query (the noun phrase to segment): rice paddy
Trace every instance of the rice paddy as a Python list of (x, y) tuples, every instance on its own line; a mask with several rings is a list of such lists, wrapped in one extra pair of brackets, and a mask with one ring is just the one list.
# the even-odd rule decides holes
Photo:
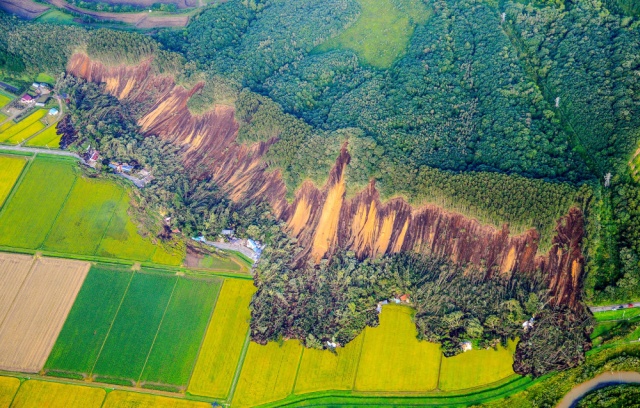
[(23, 169), (27, 163), (26, 159), (22, 157), (12, 156), (0, 156), (0, 209), (10, 193), (15, 183), (21, 174)]
[(22, 384), (11, 405), (12, 408), (40, 408), (44, 407), (51, 408), (100, 408), (106, 394), (105, 390), (98, 388), (51, 382), (47, 381), (29, 380)]
[(39, 109), (16, 124), (9, 122), (10, 126), (3, 125), (0, 129), (0, 142), (12, 144), (16, 144), (21, 142), (45, 127), (45, 126), (40, 120), (47, 114), (47, 110), (43, 109)]
[(26, 146), (33, 147), (45, 147), (53, 149), (59, 148), (61, 136), (57, 134), (56, 125), (49, 127), (43, 131), (27, 141)]

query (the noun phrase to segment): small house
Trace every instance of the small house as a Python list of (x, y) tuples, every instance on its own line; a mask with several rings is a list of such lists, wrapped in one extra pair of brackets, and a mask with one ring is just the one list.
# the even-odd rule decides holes
[(53, 116), (54, 115), (58, 115), (59, 111), (58, 109), (54, 107), (55, 108), (51, 108), (48, 112), (48, 114)]
[(463, 352), (471, 351), (473, 348), (472, 343), (468, 341), (466, 341), (461, 344), (461, 349), (462, 347)]
[(36, 102), (35, 105), (37, 107), (44, 107), (45, 105), (45, 103), (41, 102)]
[(408, 294), (404, 294), (399, 298), (401, 302), (408, 303), (410, 302), (410, 299)]
[(221, 232), (222, 235), (230, 236), (234, 234), (234, 230), (230, 229), (223, 229)]
[(123, 172), (129, 173), (133, 170), (133, 166), (130, 165), (126, 163), (123, 163), (120, 167), (120, 171)]
[(25, 104), (29, 104), (34, 103), (34, 99), (31, 95), (27, 94), (23, 95), (20, 101), (21, 103)]

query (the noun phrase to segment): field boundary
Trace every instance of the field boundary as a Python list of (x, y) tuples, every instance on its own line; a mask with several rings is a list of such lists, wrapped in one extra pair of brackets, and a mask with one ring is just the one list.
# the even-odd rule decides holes
[(250, 327), (246, 336), (246, 337), (241, 353), (240, 357), (238, 361), (234, 375), (229, 391), (228, 390), (226, 401), (230, 404), (232, 401), (234, 396), (244, 363), (249, 346), (250, 342)]

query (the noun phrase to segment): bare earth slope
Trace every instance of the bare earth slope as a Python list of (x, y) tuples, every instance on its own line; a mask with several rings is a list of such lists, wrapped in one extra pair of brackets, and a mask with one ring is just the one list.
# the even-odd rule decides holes
[(555, 302), (576, 306), (579, 297), (584, 261), (580, 248), (584, 229), (582, 211), (574, 209), (559, 221), (551, 250), (546, 254), (538, 253), (539, 234), (534, 229), (520, 235), (510, 235), (507, 226), (499, 229), (433, 205), (415, 208), (399, 197), (382, 203), (374, 183), (350, 199), (345, 198), (345, 170), (349, 163), (348, 146), (344, 146), (330, 174), (326, 185), (320, 188), (307, 181), (295, 192), (295, 199), (289, 204), (285, 198), (286, 189), (278, 171), (269, 171), (261, 158), (274, 141), (245, 146), (235, 143), (238, 127), (232, 107), (219, 106), (200, 116), (193, 116), (187, 108), (187, 101), (196, 89), (189, 91), (175, 85), (171, 78), (152, 75), (149, 61), (133, 66), (106, 67), (82, 54), (75, 54), (68, 63), (68, 72), (95, 82), (106, 82), (106, 90), (120, 99), (126, 98), (152, 106), (139, 122), (144, 131), (161, 137), (184, 147), (184, 160), (193, 171), (210, 173), (233, 200), (267, 199), (278, 217), (288, 223), (291, 232), (305, 249), (303, 256), (317, 260), (329, 256), (338, 248), (350, 248), (361, 258), (387, 253), (412, 250), (448, 259), (462, 265), (471, 264), (482, 268), (487, 275), (520, 273), (529, 274), (539, 268), (543, 271)]

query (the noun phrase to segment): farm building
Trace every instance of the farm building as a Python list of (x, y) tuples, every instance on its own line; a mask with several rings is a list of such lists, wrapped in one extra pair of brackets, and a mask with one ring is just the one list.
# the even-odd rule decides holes
[(24, 104), (30, 105), (34, 103), (36, 103), (35, 102), (34, 98), (30, 95), (28, 94), (24, 94), (20, 100), (21, 103)]
[(408, 294), (403, 294), (405, 295), (400, 296), (400, 298), (399, 298), (401, 302), (408, 303), (410, 302), (410, 299)]
[(470, 351), (473, 349), (472, 343), (468, 341), (461, 343), (462, 350), (465, 351), (463, 352)]
[(233, 235), (234, 231), (235, 230), (227, 229), (223, 229), (221, 232), (222, 235), (226, 235), (229, 236)]
[(57, 115), (59, 112), (57, 108), (51, 108), (48, 113), (50, 115)]

